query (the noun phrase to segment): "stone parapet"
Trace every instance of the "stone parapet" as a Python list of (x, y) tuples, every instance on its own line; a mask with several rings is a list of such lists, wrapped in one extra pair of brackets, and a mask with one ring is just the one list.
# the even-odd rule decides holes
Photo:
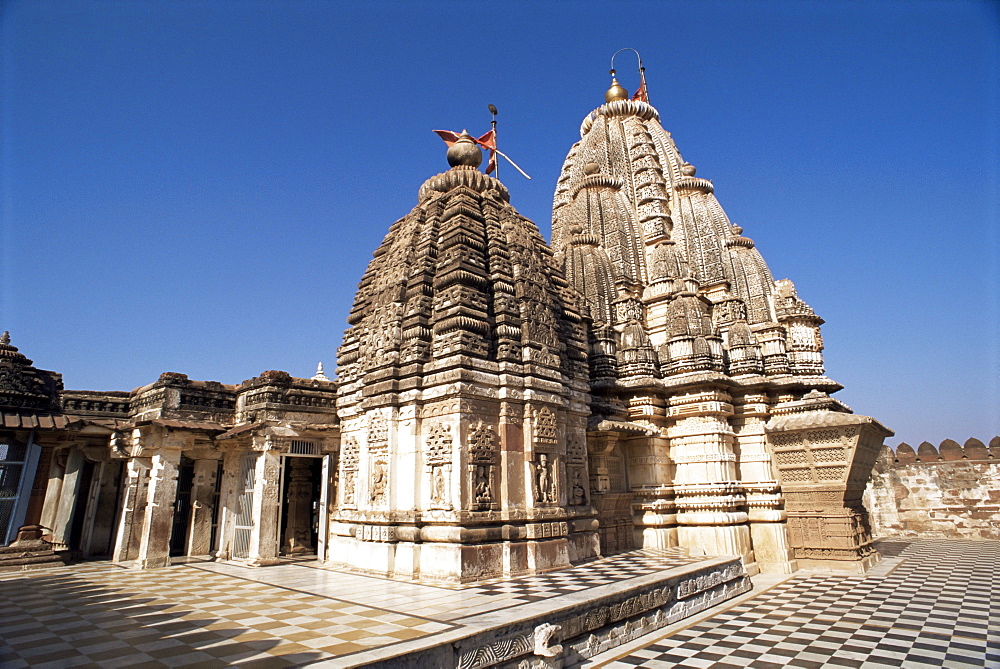
[(904, 442), (898, 445), (894, 451), (887, 446), (882, 449), (865, 492), (865, 504), (870, 510), (873, 532), (877, 537), (927, 537), (1000, 539), (1000, 437), (993, 437), (988, 446), (978, 439), (969, 439), (962, 445), (953, 440), (946, 440), (936, 447), (925, 441), (916, 450)]

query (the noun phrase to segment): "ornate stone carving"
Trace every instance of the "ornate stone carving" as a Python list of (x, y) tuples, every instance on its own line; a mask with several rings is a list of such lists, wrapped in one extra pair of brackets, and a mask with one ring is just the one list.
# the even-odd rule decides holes
[(549, 505), (558, 502), (558, 493), (555, 469), (551, 454), (539, 453), (533, 466), (534, 472), (534, 488), (536, 505)]
[(352, 436), (346, 439), (341, 451), (340, 464), (341, 504), (347, 508), (356, 508), (357, 503), (356, 492), (360, 450), (357, 439)]
[(557, 420), (555, 414), (547, 407), (543, 407), (533, 412), (533, 439), (535, 444), (542, 445), (553, 445), (558, 443)]
[(493, 427), (480, 421), (473, 426), (469, 438), (469, 467), (472, 477), (472, 484), (473, 498), (472, 505), (474, 510), (486, 510), (498, 507), (494, 495), (494, 473), (497, 456), (497, 438)]

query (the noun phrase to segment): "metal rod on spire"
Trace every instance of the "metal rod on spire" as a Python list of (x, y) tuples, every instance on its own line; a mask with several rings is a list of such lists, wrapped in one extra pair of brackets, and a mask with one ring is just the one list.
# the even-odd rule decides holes
[(504, 153), (498, 149), (495, 149), (496, 153), (503, 157), (528, 180), (532, 178), (511, 159)]
[(627, 47), (618, 50), (611, 58), (612, 76), (614, 76), (615, 70), (614, 60), (617, 55), (623, 51), (632, 51), (637, 57), (640, 82), (640, 86), (632, 100), (648, 101), (648, 91), (646, 86), (645, 73), (645, 68), (642, 63), (641, 56), (637, 50)]
[[(496, 117), (498, 114), (498, 108), (492, 104), (488, 104), (488, 109), (491, 114), (491, 126), (494, 137), (494, 144), (497, 144), (496, 124), (497, 125)], [(499, 181), (499, 163), (498, 160), (494, 166), (495, 179), (496, 177)]]

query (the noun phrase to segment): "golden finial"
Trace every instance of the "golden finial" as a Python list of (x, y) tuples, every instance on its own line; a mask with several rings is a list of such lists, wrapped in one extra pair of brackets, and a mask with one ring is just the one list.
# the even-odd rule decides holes
[(612, 84), (605, 94), (605, 102), (611, 102), (617, 100), (627, 100), (629, 97), (629, 92), (623, 87), (619, 83), (615, 77), (616, 71), (613, 69), (608, 72), (612, 75)]

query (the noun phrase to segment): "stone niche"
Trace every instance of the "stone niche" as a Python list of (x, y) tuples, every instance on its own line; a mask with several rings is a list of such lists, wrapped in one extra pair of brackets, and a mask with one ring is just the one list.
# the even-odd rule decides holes
[(848, 570), (862, 573), (879, 558), (873, 547), (869, 519), (862, 500), (867, 481), (885, 438), (894, 434), (873, 418), (824, 410), (772, 417), (767, 426), (768, 447), (778, 471), (788, 517), (789, 542), (800, 567)]

